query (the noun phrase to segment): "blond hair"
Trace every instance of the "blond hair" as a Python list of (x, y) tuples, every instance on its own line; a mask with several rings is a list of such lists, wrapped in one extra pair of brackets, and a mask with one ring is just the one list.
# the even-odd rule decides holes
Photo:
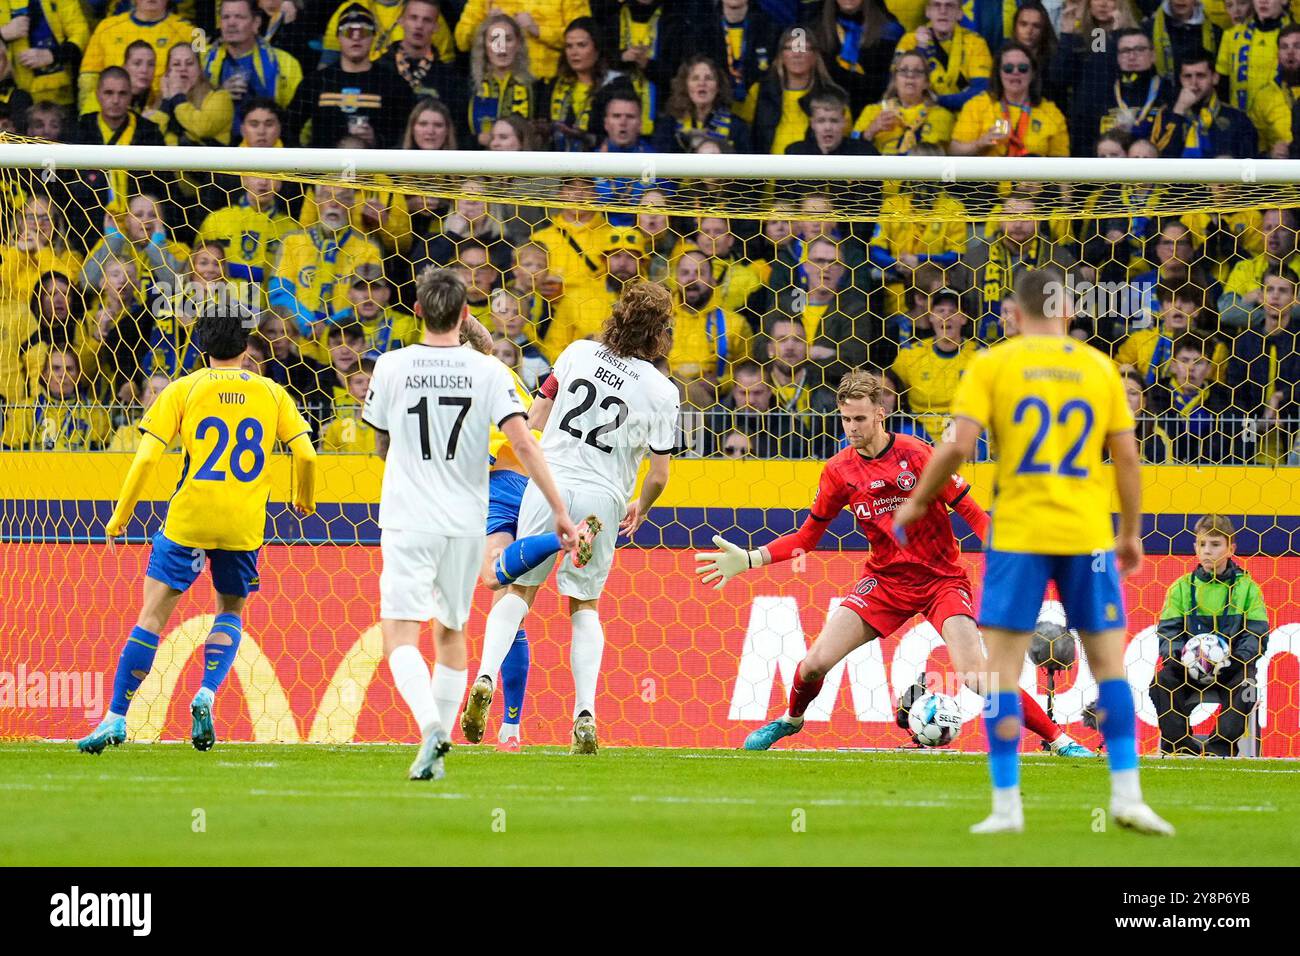
[(849, 401), (859, 399), (866, 399), (873, 404), (879, 404), (883, 386), (880, 378), (877, 374), (861, 369), (854, 369), (843, 376), (836, 390), (836, 403), (841, 405)]

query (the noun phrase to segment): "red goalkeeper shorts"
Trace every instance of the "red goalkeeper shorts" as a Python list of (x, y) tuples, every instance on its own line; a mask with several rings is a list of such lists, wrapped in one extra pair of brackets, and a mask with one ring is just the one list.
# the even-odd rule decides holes
[(879, 575), (865, 576), (843, 601), (842, 606), (853, 611), (883, 637), (890, 635), (915, 615), (922, 614), (941, 634), (944, 623), (951, 617), (961, 615), (974, 618), (971, 584), (965, 575), (937, 578), (920, 587), (901, 583)]

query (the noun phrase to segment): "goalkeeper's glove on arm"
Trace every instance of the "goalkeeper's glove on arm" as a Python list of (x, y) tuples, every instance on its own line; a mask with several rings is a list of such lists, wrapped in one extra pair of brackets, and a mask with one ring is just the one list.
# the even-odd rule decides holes
[(700, 577), (701, 583), (707, 584), (717, 581), (713, 588), (720, 589), (733, 577), (742, 572), (762, 565), (761, 551), (756, 550), (748, 551), (728, 541), (719, 535), (715, 535), (712, 540), (720, 551), (695, 553), (697, 564), (696, 572)]

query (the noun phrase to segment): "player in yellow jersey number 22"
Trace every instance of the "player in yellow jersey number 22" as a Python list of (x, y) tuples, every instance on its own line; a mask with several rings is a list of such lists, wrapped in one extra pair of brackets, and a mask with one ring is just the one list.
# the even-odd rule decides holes
[(308, 425), (283, 387), (241, 367), (254, 318), (236, 302), (211, 305), (196, 321), (194, 336), (209, 365), (168, 385), (140, 422), (141, 443), (105, 532), (108, 545), (125, 532), (148, 476), (176, 437), (185, 453), (185, 466), (168, 506), (163, 528), (153, 538), (138, 620), (123, 645), (117, 665), (109, 711), (95, 730), (76, 744), (80, 751), (95, 754), (126, 741), (126, 714), (134, 696), (153, 665), (160, 637), (178, 602), (206, 566), (210, 568), (217, 599), (217, 614), (205, 645), (202, 685), (191, 704), (193, 746), (204, 752), (215, 744), (212, 703), (236, 656), (242, 632), (242, 611), (249, 595), (259, 589), (257, 558), (264, 539), (267, 501), (271, 492), (268, 461), (276, 441), (285, 443), (293, 454), (296, 476), (293, 507), (301, 517), (315, 512), (315, 454)]
[[(1048, 580), (1055, 581), (1070, 626), (1080, 632), (1092, 671), (1098, 682), (1098, 713), (1111, 771), (1111, 814), (1119, 825), (1145, 833), (1171, 836), (1174, 829), (1144, 803), (1139, 785), (1134, 697), (1124, 673), (1125, 618), (1120, 578), (1141, 566), (1141, 481), (1133, 418), (1116, 368), (1107, 356), (1065, 334), (1073, 313), (1064, 271), (1052, 266), (1020, 272), (1014, 284), (1022, 334), (988, 350), (971, 363), (952, 402), (953, 428), (926, 466), (915, 492), (895, 514), (895, 533), (901, 540), (962, 463), (971, 457), (981, 432), (987, 430), (998, 455), (979, 617), (992, 671), (984, 718), (993, 786), (993, 815), (971, 828), (974, 833), (1020, 832), (1024, 827), (1019, 785), (1020, 706), (1017, 687)], [(1110, 506), (1112, 487), (1117, 491), (1121, 509), (1118, 536), (1113, 529)], [(1114, 465), (1114, 485), (1103, 463), (1107, 450)]]

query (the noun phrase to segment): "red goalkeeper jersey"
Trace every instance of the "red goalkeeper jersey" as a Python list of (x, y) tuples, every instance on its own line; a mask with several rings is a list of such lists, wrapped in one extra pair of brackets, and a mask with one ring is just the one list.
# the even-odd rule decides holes
[(767, 546), (774, 561), (786, 560), (797, 551), (812, 551), (841, 509), (849, 507), (872, 548), (866, 564), (869, 572), (916, 587), (939, 577), (966, 575), (959, 561), (960, 550), (949, 519), (949, 508), (958, 511), (982, 539), (987, 530), (987, 515), (973, 502), (966, 498), (970, 486), (960, 475), (953, 475), (921, 520), (908, 528), (908, 548), (901, 548), (891, 531), (893, 513), (908, 498), (933, 453), (932, 445), (912, 436), (893, 434), (881, 453), (868, 459), (849, 446), (826, 462), (808, 519), (797, 533), (780, 538)]

